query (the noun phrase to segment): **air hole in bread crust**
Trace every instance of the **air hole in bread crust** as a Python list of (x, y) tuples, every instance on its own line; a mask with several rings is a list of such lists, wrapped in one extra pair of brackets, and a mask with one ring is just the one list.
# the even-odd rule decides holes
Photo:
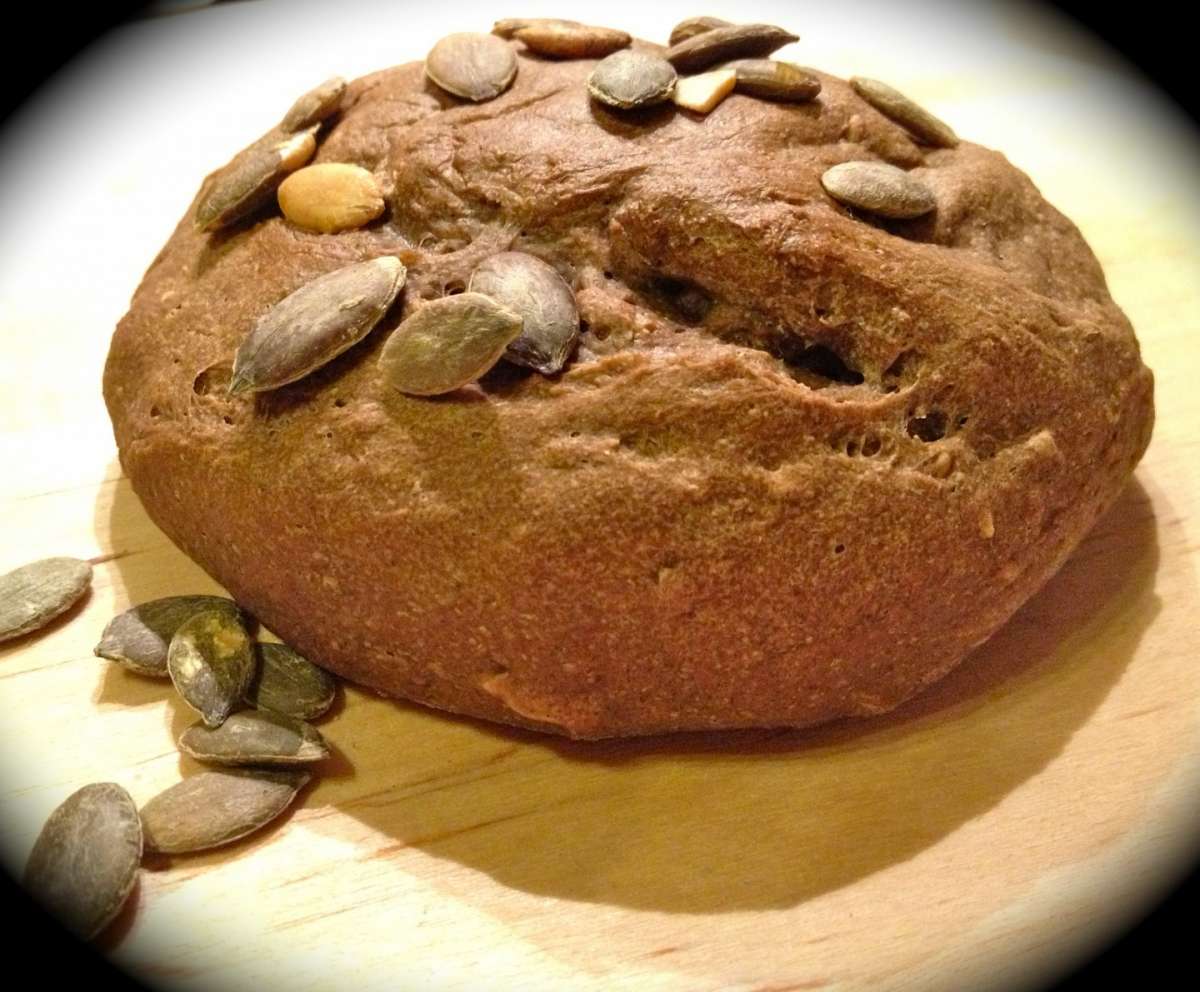
[(914, 416), (909, 418), (906, 428), (909, 435), (927, 443), (931, 443), (940, 440), (946, 436), (947, 418), (945, 413), (939, 410), (932, 410), (922, 416)]
[(845, 359), (831, 348), (822, 344), (809, 344), (797, 338), (784, 338), (771, 343), (768, 350), (776, 357), (783, 361), (794, 378), (814, 388), (821, 388), (832, 384), (859, 385), (865, 381), (863, 373), (849, 364)]

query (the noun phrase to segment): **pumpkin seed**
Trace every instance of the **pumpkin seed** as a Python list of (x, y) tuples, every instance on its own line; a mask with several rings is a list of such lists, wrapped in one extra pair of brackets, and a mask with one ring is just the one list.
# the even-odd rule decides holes
[(760, 24), (718, 26), (672, 45), (663, 56), (680, 72), (692, 73), (731, 59), (765, 57), (785, 45), (797, 41), (799, 37), (776, 26)]
[(321, 123), (338, 111), (347, 87), (347, 81), (339, 76), (327, 80), (298, 98), (281, 121), (280, 127), (284, 132), (292, 133), (306, 129)]
[(230, 715), (220, 727), (210, 730), (202, 722), (185, 729), (178, 742), (180, 749), (200, 761), (222, 765), (288, 765), (313, 763), (327, 758), (330, 752), (319, 732), (307, 723), (281, 714), (264, 711), (243, 711)]
[(333, 703), (336, 693), (336, 682), (330, 674), (310, 662), (287, 645), (270, 642), (255, 644), (258, 661), (258, 674), (245, 698), (250, 705), (283, 714), (301, 720), (312, 720), (324, 714)]
[(52, 812), (35, 843), (25, 869), (24, 884), (36, 901), (81, 939), (90, 941), (116, 917), (134, 887), (142, 855), (143, 841), (141, 824), (135, 804), (123, 787), (112, 783), (97, 783), (80, 788)]
[(704, 114), (710, 113), (734, 88), (737, 74), (731, 69), (719, 69), (697, 75), (684, 77), (678, 81), (673, 96), (675, 104), (689, 110)]
[(172, 786), (149, 801), (140, 812), (146, 850), (169, 854), (185, 854), (214, 848), (247, 836), (275, 819), (289, 806), (299, 791), (310, 779), (309, 773), (297, 770), (228, 769), (200, 772)]
[(380, 358), (385, 378), (397, 389), (409, 395), (428, 396), (450, 392), (480, 377), (497, 362), (509, 344), (522, 332), (522, 317), (478, 292), (466, 292), (426, 303), (403, 322), (387, 341)]
[(953, 129), (915, 102), (889, 85), (876, 80), (860, 77), (850, 77), (850, 85), (865, 101), (905, 129), (919, 141), (930, 146), (952, 148), (959, 144), (959, 140)]
[(936, 208), (936, 199), (932, 191), (923, 182), (887, 162), (845, 162), (830, 168), (821, 177), (822, 186), (833, 198), (846, 205), (884, 217), (895, 219), (909, 219), (926, 214)]
[(373, 174), (360, 166), (346, 163), (321, 163), (302, 168), (288, 176), (279, 187), (277, 197), (282, 212), (289, 221), (305, 229), (322, 233), (333, 233), (363, 227), (384, 213), (385, 203)]
[(167, 655), (171, 639), (182, 624), (196, 614), (210, 610), (226, 610), (236, 617), (241, 615), (233, 600), (215, 596), (193, 595), (157, 599), (131, 608), (113, 619), (106, 627), (94, 652), (97, 656), (115, 661), (140, 675), (168, 678)]
[(481, 293), (519, 315), (523, 321), (523, 331), (506, 349), (504, 356), (509, 362), (533, 368), (545, 375), (555, 374), (563, 368), (578, 338), (579, 332), (579, 316), (573, 292), (555, 269), (540, 259), (522, 252), (504, 252), (491, 257), (478, 266), (470, 278), (470, 291)]
[(404, 284), (407, 270), (397, 257), (383, 256), (337, 269), (302, 286), (265, 312), (238, 349), (228, 390), (230, 394), (273, 389), (307, 376), (365, 337), (388, 311)]
[(601, 58), (615, 51), (628, 47), (633, 40), (628, 33), (618, 30), (546, 19), (533, 21), (515, 31), (513, 36), (525, 44), (528, 49), (540, 55), (554, 58), (569, 59)]
[(821, 80), (813, 73), (790, 63), (769, 59), (742, 59), (728, 63), (725, 67), (736, 72), (736, 91), (770, 100), (788, 102), (804, 102), (814, 99), (821, 91)]
[(227, 610), (213, 610), (197, 614), (183, 623), (172, 638), (168, 651), (168, 671), (176, 689), (187, 703), (198, 712), (209, 727), (218, 727), (242, 700), (254, 675), (255, 661), (249, 637), (239, 620)]
[(513, 48), (495, 35), (470, 32), (449, 34), (437, 42), (425, 59), (425, 74), (437, 85), (451, 94), (476, 102), (494, 99), (510, 86), (517, 71), (517, 61)]
[(196, 209), (195, 226), (200, 231), (213, 231), (231, 225), (271, 202), (279, 185), (286, 176), (308, 162), (316, 151), (315, 127), (291, 136), (277, 143), (257, 143), (241, 153), (212, 180), (204, 192)]
[(555, 23), (575, 25), (580, 22), (557, 19), (527, 18), (508, 18), (495, 21), (491, 33), (505, 39), (510, 39), (515, 35), (516, 31), (528, 26), (545, 21), (551, 21)]
[(669, 38), (669, 46), (674, 46), (695, 36), (717, 28), (734, 26), (729, 22), (715, 17), (705, 16), (686, 18), (673, 28)]
[(58, 557), (36, 561), (0, 576), (0, 641), (19, 637), (44, 627), (79, 601), (90, 586), (93, 568), (89, 562), (73, 558)]
[(653, 105), (670, 99), (677, 81), (676, 70), (663, 58), (639, 51), (622, 50), (605, 57), (596, 65), (588, 79), (588, 88), (591, 95), (603, 103), (621, 109), (629, 109)]

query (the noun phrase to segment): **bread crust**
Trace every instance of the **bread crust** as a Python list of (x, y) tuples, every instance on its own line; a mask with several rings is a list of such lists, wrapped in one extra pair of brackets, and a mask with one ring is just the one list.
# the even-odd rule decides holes
[[(356, 163), (375, 173), (389, 209), (373, 228), (328, 236), (298, 230), (271, 213), (213, 237), (194, 231), (190, 210), (146, 275), (113, 339), (103, 383), (123, 466), (150, 516), (178, 545), (284, 640), (329, 669), (379, 691), (455, 712), (582, 738), (735, 727), (798, 726), (888, 711), (946, 673), (1044, 584), (1122, 488), (1147, 445), (1153, 420), (1152, 377), (1083, 237), (1001, 154), (964, 141), (957, 149), (924, 149), (839, 80), (821, 73), (822, 94), (811, 104), (773, 103), (734, 93), (705, 118), (668, 107), (622, 115), (588, 100), (589, 61), (543, 61), (521, 53), (515, 84), (491, 103), (466, 104), (438, 91), (412, 63), (352, 82), (343, 112), (322, 138), (316, 161)], [(554, 265), (575, 290), (584, 329), (576, 356), (557, 378), (501, 365), (476, 386), (436, 400), (404, 397), (383, 382), (376, 360), (387, 335), (422, 302), (464, 286), (480, 260), (503, 250), (527, 251)], [(225, 396), (234, 351), (262, 311), (308, 281), (345, 263), (395, 253), (410, 269), (403, 299), (365, 341), (306, 379), (255, 398)], [(939, 207), (918, 221), (879, 221), (850, 213), (821, 190), (823, 170), (856, 158), (893, 162), (930, 185)]]

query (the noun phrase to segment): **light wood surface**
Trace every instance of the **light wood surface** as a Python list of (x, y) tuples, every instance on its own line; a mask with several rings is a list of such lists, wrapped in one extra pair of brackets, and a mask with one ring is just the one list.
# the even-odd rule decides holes
[[(1061, 572), (1002, 632), (927, 696), (888, 718), (819, 730), (583, 745), (457, 720), (351, 689), (323, 729), (337, 755), (294, 812), (273, 829), (216, 853), (154, 862), (103, 947), (134, 974), (169, 989), (592, 989), (710, 990), (1015, 988), (1068, 965), (1148, 905), (1191, 857), (1197, 804), (1200, 673), (1196, 660), (1200, 413), (1200, 213), (1194, 181), (1200, 158), (1190, 135), (1118, 68), (1027, 11), (950, 13), (921, 45), (885, 4), (822, 11), (751, 2), (724, 16), (796, 24), (805, 38), (790, 54), (798, 62), (893, 80), (948, 119), (966, 137), (1003, 149), (1085, 231), (1158, 376), (1156, 438), (1133, 483)], [(132, 602), (216, 587), (150, 523), (120, 472), (98, 388), (110, 329), (206, 170), (269, 126), (297, 93), (335, 71), (351, 75), (421, 55), (442, 32), (485, 27), (507, 11), (480, 4), (414, 16), (412, 6), (341, 3), (335, 30), (306, 4), (237, 4), (132, 28), (44, 93), (3, 136), (0, 265), (0, 572), (47, 555), (78, 555), (98, 562), (91, 597), (50, 631), (0, 648), (0, 821), (4, 867), (18, 872), (46, 815), (71, 791), (93, 780), (120, 781), (140, 803), (198, 766), (177, 754), (174, 739), (191, 718), (168, 689), (91, 656), (106, 620)], [(687, 6), (613, 5), (566, 14), (663, 37)]]

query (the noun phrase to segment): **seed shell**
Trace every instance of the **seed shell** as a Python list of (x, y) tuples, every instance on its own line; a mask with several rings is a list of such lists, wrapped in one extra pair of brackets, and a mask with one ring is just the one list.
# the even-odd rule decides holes
[(337, 684), (332, 676), (286, 645), (270, 642), (255, 644), (258, 661), (258, 674), (245, 698), (246, 702), (260, 709), (267, 709), (300, 720), (316, 719), (327, 711), (335, 699)]
[(286, 176), (308, 162), (316, 151), (315, 127), (273, 143), (259, 142), (240, 153), (208, 185), (196, 209), (195, 225), (198, 230), (208, 232), (232, 225), (271, 201), (279, 185)]
[(758, 24), (720, 26), (695, 35), (669, 47), (664, 56), (679, 72), (692, 73), (731, 59), (765, 57), (787, 44), (797, 41), (798, 36), (772, 25)]
[(407, 270), (397, 257), (383, 256), (337, 269), (302, 286), (264, 313), (236, 352), (229, 394), (274, 389), (302, 378), (321, 367), (365, 337), (388, 311), (404, 284)]
[(52, 812), (38, 837), (25, 868), (24, 884), (35, 900), (83, 941), (94, 938), (115, 918), (135, 885), (143, 851), (142, 830), (137, 808), (124, 788), (110, 782), (85, 785)]
[(141, 675), (168, 678), (167, 655), (171, 639), (182, 624), (198, 613), (213, 610), (226, 610), (236, 617), (241, 614), (233, 601), (222, 597), (201, 595), (160, 598), (131, 608), (110, 621), (94, 651), (97, 656), (112, 660)]
[(43, 627), (68, 610), (81, 599), (91, 583), (92, 567), (89, 562), (69, 557), (56, 557), (33, 562), (0, 576), (0, 642), (30, 633)]
[(577, 59), (600, 58), (629, 46), (633, 40), (629, 34), (619, 30), (551, 20), (532, 21), (515, 31), (513, 36), (525, 44), (528, 49), (542, 56), (563, 59)]
[(331, 78), (299, 97), (286, 114), (280, 124), (280, 128), (285, 132), (292, 133), (306, 129), (323, 122), (339, 110), (347, 87), (347, 81), (340, 76)]
[(663, 58), (640, 51), (622, 50), (605, 57), (596, 65), (588, 79), (588, 89), (592, 97), (605, 104), (620, 109), (630, 109), (654, 105), (669, 100), (677, 83), (676, 70)]
[(467, 292), (426, 303), (402, 323), (387, 341), (380, 358), (385, 377), (393, 387), (408, 395), (429, 396), (450, 392), (480, 377), (497, 362), (509, 344), (522, 332), (522, 317), (478, 292)]
[(373, 174), (360, 166), (347, 163), (321, 163), (302, 168), (288, 176), (279, 187), (277, 197), (282, 212), (289, 221), (305, 229), (321, 233), (333, 233), (362, 227), (381, 216), (385, 208), (385, 202)]
[(206, 850), (232, 842), (253, 833), (279, 816), (311, 777), (306, 771), (292, 770), (227, 769), (202, 772), (185, 779), (151, 799), (140, 812), (147, 851), (169, 854), (184, 854)]
[(718, 28), (735, 26), (729, 22), (712, 16), (700, 16), (685, 19), (677, 24), (673, 29), (669, 38), (669, 46), (674, 46), (695, 36)]
[(936, 207), (936, 199), (932, 190), (919, 179), (888, 163), (859, 161), (839, 164), (826, 171), (821, 178), (822, 185), (833, 198), (846, 205), (891, 219), (911, 219), (928, 213)]
[(573, 292), (555, 269), (540, 259), (522, 252), (504, 252), (486, 259), (472, 274), (469, 287), (471, 291), (481, 293), (519, 315), (523, 321), (523, 331), (506, 349), (504, 356), (509, 362), (533, 368), (545, 375), (555, 374), (563, 368), (578, 338), (580, 329), (578, 310)]
[(178, 741), (180, 749), (200, 761), (214, 764), (234, 766), (310, 764), (327, 758), (330, 752), (319, 732), (309, 724), (282, 714), (265, 711), (242, 711), (230, 715), (219, 728), (209, 729), (202, 722), (185, 729)]
[(862, 77), (850, 77), (850, 85), (864, 100), (905, 129), (922, 143), (935, 147), (953, 148), (959, 144), (959, 140), (952, 128), (905, 95), (888, 85), (879, 81)]
[(513, 48), (496, 35), (470, 32), (448, 34), (437, 42), (425, 59), (425, 74), (437, 85), (451, 94), (476, 102), (490, 100), (500, 95), (511, 83), (517, 71), (517, 61)]
[(816, 75), (800, 67), (787, 62), (769, 59), (741, 59), (726, 64), (725, 68), (734, 70), (736, 74), (735, 90), (760, 98), (783, 102), (806, 102), (812, 100), (820, 93), (822, 84)]
[(240, 621), (226, 610), (212, 610), (195, 615), (181, 625), (172, 639), (168, 651), (168, 671), (176, 689), (187, 703), (199, 713), (207, 726), (218, 727), (242, 700), (254, 675), (255, 661), (250, 640)]

